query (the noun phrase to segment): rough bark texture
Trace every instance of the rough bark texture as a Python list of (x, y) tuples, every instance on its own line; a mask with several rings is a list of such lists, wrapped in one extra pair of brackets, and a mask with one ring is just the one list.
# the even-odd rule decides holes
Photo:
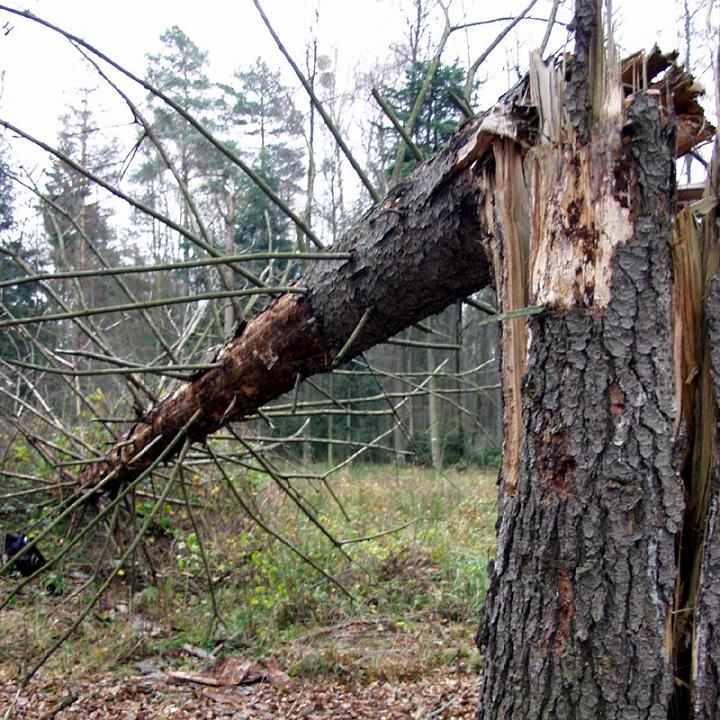
[(706, 278), (704, 297), (704, 362), (701, 371), (704, 382), (700, 392), (701, 398), (698, 402), (701, 443), (704, 473), (694, 473), (693, 479), (702, 484), (703, 495), (695, 504), (699, 509), (693, 519), (697, 525), (694, 552), (695, 565), (685, 615), (693, 614), (693, 627), (691, 665), (688, 675), (691, 691), (690, 695), (696, 720), (711, 720), (720, 717), (720, 422), (720, 276), (720, 229), (717, 190), (720, 179), (720, 143), (717, 139), (704, 200), (713, 201), (703, 216), (700, 230)]
[(654, 99), (637, 95), (622, 124), (618, 102), (586, 149), (567, 141), (554, 161), (552, 148), (543, 155), (532, 178), (534, 220), (531, 239), (531, 302), (549, 302), (549, 311), (529, 321), (528, 365), (523, 384), (523, 437), (516, 485), (509, 488), (503, 476), (497, 557), (478, 641), (485, 660), (479, 718), (666, 718), (673, 686), (670, 633), (675, 581), (675, 541), (683, 511), (682, 487), (675, 467), (670, 255), (674, 136)]
[[(694, 666), (692, 670), (694, 710), (696, 720), (714, 720), (720, 716), (720, 498), (720, 468), (716, 461), (713, 473), (710, 505), (704, 539), (700, 583), (695, 611)], [(720, 408), (720, 276), (716, 276), (710, 287), (706, 307), (711, 354), (712, 373), (716, 404)], [(713, 429), (716, 453), (720, 437), (720, 427), (716, 425)]]
[[(281, 296), (219, 351), (216, 368), (201, 374), (150, 411), (101, 462), (85, 471), (80, 484), (92, 487), (111, 473), (114, 487), (137, 477), (195, 415), (190, 439), (201, 440), (227, 422), (243, 419), (311, 374), (331, 369), (341, 351), (344, 361), (493, 281), (501, 311), (542, 304), (543, 314), (506, 321), (501, 329), (505, 454), (501, 478), (497, 557), (478, 639), (485, 663), (478, 717), (497, 720), (649, 718), (689, 717), (690, 694), (700, 718), (716, 717), (719, 705), (720, 624), (720, 504), (716, 471), (701, 576), (699, 544), (690, 541), (683, 492), (688, 493), (703, 528), (709, 504), (693, 498), (695, 485), (679, 473), (693, 467), (693, 427), (693, 359), (683, 346), (683, 324), (695, 311), (678, 303), (694, 296), (673, 286), (674, 157), (706, 133), (690, 77), (673, 68), (652, 83), (671, 62), (659, 52), (620, 67), (610, 50), (607, 65), (602, 57), (599, 0), (577, 0), (577, 58), (565, 66), (546, 68), (536, 56), (534, 73), (489, 113), (468, 124), (445, 150), (364, 216), (333, 249), (351, 253), (350, 260), (316, 263), (302, 281), (306, 294)], [(715, 352), (720, 345), (720, 291), (716, 286), (707, 306)], [(696, 630), (693, 644), (678, 609), (684, 618), (695, 609)], [(682, 708), (673, 687), (695, 683)], [(681, 141), (676, 142), (673, 106), (680, 109)], [(152, 448), (139, 463), (130, 460), (148, 446)], [(692, 674), (680, 665), (692, 658)]]
[(594, 106), (597, 98), (598, 84), (602, 82), (602, 59), (603, 49), (601, 15), (601, 3), (596, 0), (576, 0), (574, 17), (570, 29), (574, 34), (574, 53), (570, 61), (568, 82), (566, 91), (565, 104), (570, 122), (579, 140), (584, 144), (589, 141)]
[[(287, 295), (277, 299), (221, 349), (214, 361), (222, 365), (186, 383), (150, 411), (108, 455), (106, 461), (87, 468), (79, 480), (83, 487), (94, 486), (112, 472), (111, 490), (138, 476), (160, 453), (199, 409), (200, 414), (189, 433), (192, 440), (201, 440), (226, 423), (244, 418), (294, 386), (298, 375), (302, 378), (331, 368), (336, 356), (368, 311), (362, 328), (344, 361), (490, 283), (489, 269), (484, 250), (488, 232), (480, 209), (482, 189), (476, 178), (477, 164), (496, 136), (516, 137), (519, 130), (512, 113), (512, 104), (509, 100), (466, 126), (440, 155), (417, 170), (409, 180), (396, 187), (382, 203), (368, 212), (332, 249), (353, 255), (349, 260), (317, 263), (300, 283), (309, 290), (305, 295)], [(138, 463), (129, 461), (152, 442), (152, 447)]]

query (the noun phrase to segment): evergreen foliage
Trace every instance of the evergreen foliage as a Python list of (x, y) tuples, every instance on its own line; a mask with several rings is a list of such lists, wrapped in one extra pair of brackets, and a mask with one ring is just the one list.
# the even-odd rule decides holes
[[(422, 105), (410, 137), (426, 157), (430, 157), (442, 148), (459, 126), (458, 110), (450, 99), (448, 93), (448, 89), (463, 87), (465, 80), (465, 69), (456, 61), (450, 64), (440, 63), (433, 76), (429, 90)], [(387, 85), (382, 87), (381, 93), (394, 109), (397, 116), (402, 123), (406, 124), (432, 62), (425, 60), (417, 60), (408, 64), (404, 71), (403, 82), (394, 86)], [(395, 146), (385, 152), (383, 161), (388, 177), (392, 174), (395, 157)], [(400, 176), (406, 178), (418, 162), (407, 152)], [(389, 122), (379, 127), (380, 132), (397, 138), (397, 133)]]
[[(21, 254), (24, 249), (21, 239), (16, 234), (14, 211), (15, 195), (6, 146), (0, 145), (0, 243), (7, 252), (0, 254), (0, 281), (11, 279), (21, 274), (20, 269), (10, 255)], [(2, 316), (19, 317), (36, 314), (42, 310), (43, 301), (31, 284), (16, 285), (0, 288), (0, 305)], [(30, 344), (24, 333), (15, 329), (7, 329), (0, 334), (0, 357), (18, 359), (26, 358), (30, 352)]]

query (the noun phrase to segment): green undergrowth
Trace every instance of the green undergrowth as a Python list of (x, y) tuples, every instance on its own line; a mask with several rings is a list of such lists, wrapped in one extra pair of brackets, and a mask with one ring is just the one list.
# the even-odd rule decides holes
[[(496, 477), (473, 469), (443, 473), (416, 467), (372, 466), (348, 467), (326, 484), (314, 479), (296, 479), (291, 482), (322, 531), (266, 476), (251, 472), (232, 477), (236, 487), (275, 532), (334, 579), (330, 581), (278, 539), (271, 538), (241, 512), (230, 493), (220, 484), (188, 483), (198, 534), (181, 505), (165, 506), (146, 547), (155, 567), (154, 578), (138, 554), (137, 567), (124, 570), (76, 634), (49, 663), (48, 668), (62, 672), (80, 665), (91, 671), (123, 668), (144, 658), (163, 658), (164, 663), (197, 665), (200, 661), (182, 652), (184, 644), (221, 654), (241, 654), (263, 660), (274, 658), (292, 674), (306, 677), (331, 674), (363, 679), (412, 677), (442, 666), (473, 668), (478, 659), (471, 640), (487, 587), (486, 566), (494, 551)], [(64, 585), (64, 595), (52, 596), (38, 586), (23, 591), (0, 616), (0, 631), (6, 651), (4, 669), (21, 669), (31, 656), (37, 656), (80, 609), (101, 578), (73, 597), (72, 592), (81, 582), (82, 557), (75, 556), (56, 573)], [(218, 613), (215, 618), (202, 552), (209, 564)], [(11, 578), (3, 578), (2, 590), (9, 588)]]

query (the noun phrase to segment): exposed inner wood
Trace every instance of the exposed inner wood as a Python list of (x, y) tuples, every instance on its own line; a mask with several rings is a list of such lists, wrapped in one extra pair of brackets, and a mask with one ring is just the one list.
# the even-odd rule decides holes
[[(720, 396), (718, 340), (720, 297), (720, 250), (718, 246), (717, 205), (700, 201), (683, 208), (679, 214), (674, 249), (677, 365), (679, 406), (682, 412), (677, 435), (687, 437), (683, 471), (687, 501), (683, 530), (678, 551), (677, 611), (673, 629), (676, 672), (684, 692), (677, 699), (675, 717), (683, 717), (681, 707), (693, 705), (696, 718), (714, 718), (720, 699), (720, 692), (711, 677), (716, 678), (720, 663), (720, 640), (715, 634), (714, 626), (720, 616), (716, 585), (720, 564), (718, 560), (718, 404)], [(705, 191), (706, 199), (715, 197), (720, 168), (716, 148)]]
[[(627, 243), (633, 234), (628, 197), (628, 180), (617, 163), (608, 162), (608, 157), (617, 157), (621, 152), (623, 111), (619, 82), (612, 80), (616, 70), (610, 64), (607, 68), (608, 85), (591, 143), (572, 147), (554, 142), (547, 136), (529, 155), (532, 177), (533, 203), (533, 223), (530, 276), (530, 303), (566, 309), (580, 304), (600, 310), (608, 305), (611, 293), (611, 265), (616, 246)], [(556, 95), (564, 92), (558, 69), (544, 68), (536, 57), (533, 63), (533, 75), (543, 79), (536, 84), (537, 92), (544, 87), (546, 94), (538, 96), (542, 108), (541, 127), (561, 127), (563, 107)]]
[[(672, 658), (686, 657), (690, 626), (673, 616), (679, 605), (689, 611), (700, 583), (700, 544), (690, 539), (704, 529), (715, 466), (714, 407), (707, 345), (703, 353), (699, 299), (707, 279), (698, 276), (717, 264), (717, 258), (696, 255), (692, 231), (681, 225), (681, 240), (672, 250), (673, 156), (686, 152), (711, 132), (696, 101), (698, 88), (660, 52), (618, 67), (610, 57), (599, 80), (595, 3), (583, 0), (580, 52), (566, 77), (562, 64), (547, 68), (536, 58), (531, 76), (487, 114), (467, 124), (448, 147), (362, 217), (333, 249), (351, 254), (350, 259), (315, 264), (301, 281), (308, 294), (280, 296), (218, 352), (217, 367), (184, 384), (137, 423), (101, 463), (87, 468), (79, 482), (89, 488), (114, 472), (113, 488), (138, 476), (198, 411), (190, 436), (199, 442), (228, 422), (245, 418), (307, 376), (331, 369), (338, 353), (364, 321), (345, 360), (493, 282), (503, 312), (534, 304), (547, 306), (542, 315), (505, 321), (501, 332), (505, 440), (498, 555), (480, 640), (488, 655), (481, 708), (490, 717), (562, 717), (574, 706), (590, 717), (623, 717), (639, 707), (648, 718), (666, 709), (673, 690)], [(683, 512), (682, 490), (692, 494), (680, 558), (675, 553)], [(693, 483), (679, 484), (679, 468), (692, 469)], [(632, 672), (621, 684), (616, 680), (631, 655)], [(516, 653), (505, 645), (516, 630), (521, 636)], [(141, 462), (130, 462), (139, 451), (153, 445)], [(702, 437), (696, 429), (708, 420), (713, 427)], [(669, 97), (680, 128), (675, 136)], [(671, 285), (671, 251), (678, 272)], [(697, 422), (698, 395), (706, 400)], [(568, 686), (579, 694), (567, 700)]]
[[(530, 197), (525, 185), (522, 154), (517, 146), (508, 140), (497, 140), (493, 146), (495, 162), (495, 226), (493, 236), (493, 253), (498, 305), (502, 313), (523, 308), (528, 305), (527, 272), (530, 231)], [(522, 381), (525, 374), (527, 358), (527, 334), (525, 318), (514, 318), (503, 323), (501, 331), (501, 364), (504, 423), (504, 440), (502, 476), (504, 491), (513, 496), (517, 483), (518, 465), (523, 436)]]
[[(530, 246), (524, 270), (509, 267), (505, 195), (495, 190), (497, 223), (491, 251), (499, 303), (510, 302), (508, 276), (527, 278), (526, 304), (547, 306), (545, 312), (524, 322), (526, 360), (518, 363), (523, 376), (512, 378), (515, 348), (507, 346), (508, 322), (503, 329), (503, 383), (506, 417), (521, 424), (506, 426), (506, 449), (517, 445), (519, 454), (503, 463), (497, 557), (477, 642), (486, 657), (478, 718), (665, 717), (679, 697), (677, 685), (689, 682), (690, 654), (682, 656), (689, 668), (679, 672), (677, 643), (688, 643), (688, 607), (676, 592), (676, 582), (688, 583), (692, 573), (679, 567), (677, 549), (685, 517), (680, 468), (689, 425), (680, 421), (676, 407), (696, 408), (679, 385), (696, 376), (699, 353), (683, 344), (684, 330), (699, 302), (692, 289), (694, 311), (677, 305), (679, 279), (672, 283), (673, 159), (707, 136), (702, 114), (693, 104), (699, 88), (658, 52), (634, 68), (631, 62), (621, 67), (609, 56), (600, 97), (575, 75), (533, 61), (530, 84), (532, 100), (538, 110), (538, 141), (522, 155), (530, 194)], [(668, 98), (692, 120), (694, 131), (678, 143)], [(495, 186), (507, 188), (505, 148), (495, 141)], [(593, 33), (587, 25), (583, 61), (592, 66)], [(715, 418), (708, 416), (708, 435), (714, 438)], [(587, 22), (597, 7), (586, 1)], [(521, 403), (514, 404), (516, 388), (521, 389)], [(674, 259), (692, 265), (693, 258)]]
[(677, 157), (683, 156), (702, 143), (713, 137), (716, 129), (707, 120), (697, 98), (703, 91), (702, 86), (688, 73), (675, 63), (678, 56), (678, 52), (664, 53), (655, 45), (649, 53), (637, 52), (622, 62), (621, 76), (623, 89), (626, 96), (630, 96), (639, 91), (647, 91), (656, 95), (663, 108), (667, 111), (669, 99), (677, 126), (677, 142), (676, 153)]

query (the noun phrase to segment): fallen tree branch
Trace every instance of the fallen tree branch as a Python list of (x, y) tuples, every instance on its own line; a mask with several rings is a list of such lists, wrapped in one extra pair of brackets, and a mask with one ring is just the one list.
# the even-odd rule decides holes
[[(142, 472), (194, 413), (199, 414), (189, 434), (193, 441), (200, 441), (224, 425), (255, 414), (262, 405), (295, 387), (296, 381), (331, 369), (340, 355), (346, 361), (413, 324), (486, 286), (491, 280), (484, 246), (489, 237), (488, 220), (482, 208), (485, 192), (473, 165), (484, 160), (494, 138), (498, 136), (522, 142), (527, 133), (527, 119), (516, 113), (511, 92), (495, 108), (467, 124), (437, 157), (418, 168), (408, 180), (395, 187), (384, 201), (365, 214), (331, 250), (343, 258), (313, 265), (301, 281), (306, 293), (281, 295), (222, 348), (210, 364), (217, 366), (195, 376), (147, 413), (108, 454), (104, 462), (85, 468), (79, 483), (86, 490), (113, 472), (112, 493)], [(128, 462), (149, 442), (157, 443), (141, 462)], [(351, 347), (342, 351), (352, 337)]]

